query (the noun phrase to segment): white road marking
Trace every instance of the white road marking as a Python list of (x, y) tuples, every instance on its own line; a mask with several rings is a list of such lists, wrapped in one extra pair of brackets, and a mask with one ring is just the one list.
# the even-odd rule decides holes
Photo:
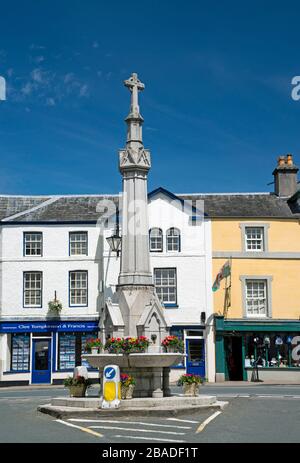
[(191, 429), (191, 427), (189, 426), (180, 426), (164, 424), (150, 423), (145, 422), (129, 421), (108, 420), (92, 419), (79, 419), (76, 418), (72, 419), (67, 420), (73, 422), (96, 423), (110, 423), (115, 424), (113, 423), (120, 424), (128, 424), (126, 425), (132, 424), (136, 424), (155, 427), (165, 427), (169, 428), (186, 429)]
[(149, 440), (153, 441), (166, 442), (174, 442), (183, 443), (186, 441), (182, 440), (167, 439), (161, 438), (157, 438), (143, 437), (131, 436), (117, 435), (113, 437), (119, 438), (134, 439), (145, 440), (149, 441)]
[(92, 430), (87, 428), (83, 427), (70, 423), (57, 419), (59, 420), (55, 420), (55, 421), (70, 427), (76, 428), (82, 431), (93, 435), (99, 437), (103, 437), (103, 435)]
[(200, 425), (196, 431), (196, 433), (198, 433), (202, 432), (207, 425), (219, 415), (223, 412), (220, 411), (218, 411), (214, 413), (209, 417), (202, 423)]
[(1, 398), (0, 396), (0, 400), (17, 400), (22, 399), (33, 400), (38, 399), (38, 400), (42, 399), (44, 400), (48, 400), (52, 398), (51, 396), (47, 397), (49, 396), (2, 396)]
[(187, 423), (197, 424), (200, 422), (196, 421), (188, 420), (173, 418), (168, 418), (165, 420), (170, 421), (175, 421)]
[(154, 433), (166, 434), (179, 435), (184, 435), (186, 434), (181, 432), (167, 431), (145, 429), (127, 428), (126, 428), (114, 426), (100, 426), (96, 425), (98, 426), (89, 426), (89, 429), (106, 429), (113, 430), (130, 431), (135, 432)]

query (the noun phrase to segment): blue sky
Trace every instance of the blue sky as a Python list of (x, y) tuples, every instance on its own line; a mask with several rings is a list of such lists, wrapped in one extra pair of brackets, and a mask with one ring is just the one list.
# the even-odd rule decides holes
[(126, 130), (124, 119), (128, 112), (130, 96), (122, 81), (135, 71), (147, 87), (139, 99), (144, 120), (144, 144), (151, 150), (153, 166), (149, 176), (149, 190), (162, 186), (174, 192), (227, 192), (272, 191), (272, 173), (277, 156), (291, 152), (300, 166), (300, 102), (291, 99), (291, 78), (300, 74), (299, 19), (300, 9), (299, 2), (252, 1), (248, 2), (227, 1), (203, 2), (198, 0), (172, 1), (141, 0), (130, 3), (118, 0), (109, 1), (73, 0), (13, 1), (1, 4), (0, 33), (0, 75), (6, 78), (8, 89), (7, 100), (0, 103), (0, 147), (1, 151), (0, 194), (52, 194), (115, 193), (121, 189), (121, 179), (117, 169), (118, 150), (124, 146)]

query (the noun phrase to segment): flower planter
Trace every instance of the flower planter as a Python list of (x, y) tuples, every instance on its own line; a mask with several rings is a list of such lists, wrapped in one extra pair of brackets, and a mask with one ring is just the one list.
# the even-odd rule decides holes
[(128, 399), (132, 399), (133, 395), (134, 388), (135, 386), (131, 384), (132, 385), (129, 385), (126, 392), (126, 397), (124, 398)]
[(179, 351), (178, 347), (174, 346), (167, 346), (166, 351), (167, 349), (167, 353), (175, 353), (179, 352)]
[(94, 355), (99, 353), (99, 348), (97, 347), (92, 347), (91, 350), (91, 354), (93, 354)]
[(187, 384), (183, 384), (183, 391), (185, 396), (197, 396), (199, 393), (199, 389), (200, 385), (196, 383), (189, 383), (191, 384), (185, 383)]
[(146, 352), (146, 348), (133, 348), (133, 349), (123, 352), (129, 354), (140, 353), (144, 353)]
[(134, 388), (135, 386), (131, 384), (132, 385), (126, 386), (121, 386), (121, 396), (122, 400), (128, 399), (132, 399), (133, 395)]
[(108, 348), (105, 351), (110, 354), (119, 354), (124, 353), (122, 349), (123, 348), (117, 348), (112, 346)]
[(87, 389), (87, 385), (83, 384), (82, 384), (75, 386), (71, 386), (69, 387), (70, 393), (70, 397), (85, 397), (86, 389)]

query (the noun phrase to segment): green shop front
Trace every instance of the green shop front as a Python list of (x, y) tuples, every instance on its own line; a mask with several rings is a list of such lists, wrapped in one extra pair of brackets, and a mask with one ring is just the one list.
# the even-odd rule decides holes
[(300, 382), (300, 321), (294, 320), (256, 320), (226, 319), (222, 316), (215, 316), (216, 366), (216, 381), (253, 381), (258, 379), (264, 381), (283, 381)]

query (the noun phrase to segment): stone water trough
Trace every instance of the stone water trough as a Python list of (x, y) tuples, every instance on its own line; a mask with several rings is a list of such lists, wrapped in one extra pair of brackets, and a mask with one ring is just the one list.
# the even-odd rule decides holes
[(106, 365), (116, 365), (120, 367), (122, 373), (128, 374), (134, 377), (136, 381), (136, 385), (134, 391), (134, 397), (150, 397), (159, 398), (165, 396), (170, 396), (169, 379), (170, 366), (177, 364), (182, 361), (183, 354), (179, 353), (162, 353), (150, 352), (147, 353), (113, 354), (87, 354), (82, 357), (93, 367), (99, 369), (101, 379), (103, 370)]

